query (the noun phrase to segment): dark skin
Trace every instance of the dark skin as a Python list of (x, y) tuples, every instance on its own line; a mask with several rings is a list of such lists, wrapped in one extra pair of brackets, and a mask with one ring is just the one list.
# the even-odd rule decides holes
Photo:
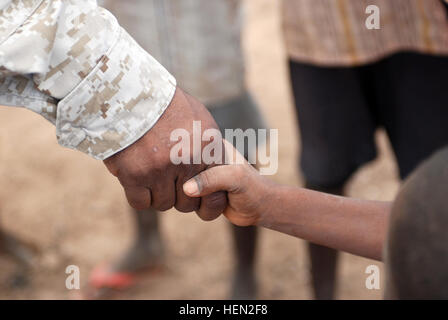
[[(124, 150), (105, 160), (104, 163), (110, 172), (117, 177), (124, 189), (129, 205), (138, 210), (143, 210), (151, 207), (160, 211), (165, 211), (174, 207), (179, 211), (184, 212), (196, 211), (200, 218), (207, 221), (215, 219), (222, 213), (227, 204), (225, 192), (216, 192), (200, 198), (187, 197), (184, 193), (182, 187), (185, 182), (197, 174), (214, 166), (202, 164), (186, 164), (174, 165), (170, 159), (170, 149), (177, 143), (170, 141), (170, 134), (174, 129), (182, 128), (190, 132), (190, 136), (193, 137), (192, 129), (194, 121), (201, 121), (201, 131), (211, 128), (219, 129), (213, 118), (204, 106), (194, 98), (177, 88), (171, 103), (159, 120), (142, 138)], [(202, 142), (202, 149), (210, 142)]]
[[(391, 202), (368, 201), (331, 195), (301, 188), (278, 185), (262, 176), (239, 155), (239, 159), (237, 163), (241, 163), (212, 168), (201, 173), (189, 181), (184, 186), (184, 192), (193, 197), (199, 197), (220, 190), (227, 190), (229, 203), (223, 214), (230, 222), (239, 226), (247, 226), (256, 225), (284, 233), (321, 245), (365, 257), (381, 261), (391, 207)], [(225, 141), (227, 153), (234, 148)]]

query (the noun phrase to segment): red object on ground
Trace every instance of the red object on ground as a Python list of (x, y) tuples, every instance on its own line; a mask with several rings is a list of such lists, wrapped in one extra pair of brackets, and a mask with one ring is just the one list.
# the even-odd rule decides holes
[(124, 289), (128, 288), (134, 284), (135, 282), (136, 275), (132, 273), (126, 272), (116, 272), (111, 270), (110, 266), (106, 265), (100, 265), (94, 269), (90, 275), (89, 284), (93, 287), (97, 289), (107, 288), (116, 289)]

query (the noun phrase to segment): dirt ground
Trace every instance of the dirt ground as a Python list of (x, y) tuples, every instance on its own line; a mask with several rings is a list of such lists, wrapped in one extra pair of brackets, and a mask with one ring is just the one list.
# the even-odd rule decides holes
[[(80, 153), (57, 146), (54, 127), (31, 112), (14, 108), (0, 108), (0, 222), (2, 227), (35, 244), (42, 254), (32, 274), (32, 280), (28, 288), (12, 289), (6, 284), (15, 267), (9, 259), (0, 256), (0, 299), (53, 299), (71, 299), (74, 293), (65, 288), (65, 267), (72, 264), (80, 267), (82, 285), (86, 282), (90, 270), (100, 262), (114, 258), (130, 244), (132, 233), (132, 222), (127, 204), (117, 181), (107, 173), (101, 162), (95, 161)], [(229, 290), (233, 263), (229, 227), (223, 218), (209, 223), (202, 222), (193, 214), (178, 214), (174, 210), (162, 215), (162, 231), (166, 246), (166, 271), (142, 279), (136, 287), (117, 296), (126, 299), (225, 299)], [(272, 128), (279, 128), (280, 156), (279, 172), (273, 179), (286, 184), (300, 185), (302, 179), (297, 171), (296, 159), (300, 148), (287, 79), (286, 63), (280, 30), (278, 1), (254, 0), (248, 3), (248, 24), (244, 36), (248, 62), (248, 82)], [(259, 239), (257, 273), (259, 284), (259, 299), (311, 299), (308, 275), (308, 263), (303, 241), (268, 230), (262, 230)], [(361, 171), (351, 180), (348, 190), (350, 195), (370, 199), (388, 200), (393, 198), (398, 188), (396, 168), (385, 135), (379, 132), (380, 157)], [(382, 264), (343, 253), (340, 262), (337, 299), (380, 299), (383, 291), (365, 289), (366, 267), (371, 264)]]

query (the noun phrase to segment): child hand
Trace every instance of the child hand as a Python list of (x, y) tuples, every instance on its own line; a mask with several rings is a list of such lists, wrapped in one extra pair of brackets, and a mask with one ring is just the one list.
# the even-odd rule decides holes
[(270, 192), (269, 189), (273, 183), (264, 178), (246, 161), (242, 155), (237, 152), (229, 142), (223, 140), (226, 156), (235, 155), (233, 164), (214, 167), (204, 171), (192, 178), (183, 185), (183, 189), (186, 195), (192, 197), (201, 197), (219, 191), (227, 191), (229, 203), (223, 214), (232, 223), (239, 226), (247, 226), (257, 224), (266, 208)]

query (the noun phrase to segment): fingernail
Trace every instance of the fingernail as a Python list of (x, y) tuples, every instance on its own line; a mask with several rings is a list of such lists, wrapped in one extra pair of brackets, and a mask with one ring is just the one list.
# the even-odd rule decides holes
[(186, 194), (193, 195), (198, 195), (199, 193), (197, 182), (193, 179), (192, 179), (188, 181), (183, 185), (183, 189)]

